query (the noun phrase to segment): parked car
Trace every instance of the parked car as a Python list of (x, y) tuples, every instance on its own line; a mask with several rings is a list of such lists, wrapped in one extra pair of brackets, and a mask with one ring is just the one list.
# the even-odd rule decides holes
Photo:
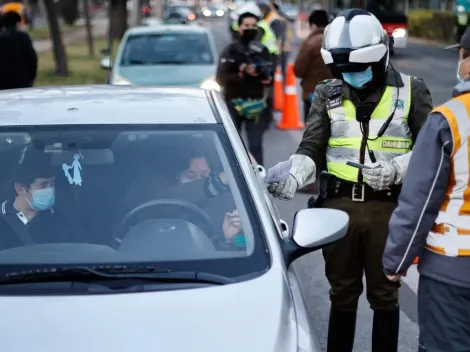
[(111, 70), (109, 83), (116, 85), (132, 85), (173, 86), (202, 87), (220, 90), (219, 86), (215, 81), (214, 77), (216, 72), (217, 54), (212, 35), (208, 29), (197, 26), (171, 25), (160, 25), (156, 24), (145, 27), (135, 27), (128, 30), (123, 37), (113, 64), (110, 57), (105, 57), (101, 62), (101, 68)]
[[(0, 277), (2, 344), (7, 352), (39, 351), (56, 352), (110, 351), (117, 352), (149, 351), (260, 352), (320, 352), (292, 264), (296, 259), (345, 236), (349, 218), (345, 212), (329, 209), (303, 209), (296, 214), (291, 232), (280, 218), (257, 172), (252, 164), (220, 94), (212, 90), (102, 85), (96, 86), (33, 88), (0, 92), (0, 110), (10, 112), (2, 115), (0, 137), (3, 189), (22, 192), (21, 186), (14, 182), (34, 175), (55, 176), (55, 183), (46, 183), (43, 189), (55, 188), (54, 212), (46, 216), (67, 218), (67, 226), (55, 235), (37, 225), (35, 241), (23, 241), (12, 232), (8, 235), (20, 242), (14, 248), (5, 246), (7, 233), (3, 229), (0, 256)], [(206, 160), (205, 166), (190, 170), (200, 176), (183, 183), (195, 155)]]
[(222, 8), (214, 6), (215, 5), (209, 5), (211, 6), (203, 7), (201, 8), (201, 12), (204, 18), (220, 18), (224, 17), (225, 13), (225, 12)]

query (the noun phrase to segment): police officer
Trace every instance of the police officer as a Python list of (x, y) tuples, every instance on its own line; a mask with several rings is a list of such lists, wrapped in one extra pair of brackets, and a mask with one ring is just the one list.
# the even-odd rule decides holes
[(396, 281), (405, 273), (412, 263), (414, 256), (420, 255), (418, 301), (418, 315), (420, 331), (419, 342), (419, 351), (467, 351), (470, 345), (470, 230), (470, 185), (469, 181), (470, 167), (469, 157), (470, 153), (470, 32), (468, 28), (459, 45), (451, 47), (459, 47), (459, 68), (457, 72), (460, 83), (454, 88), (452, 99), (433, 111), (425, 124), (414, 148), (407, 177), (404, 183), (398, 206), (391, 218), (389, 228), (389, 236), (383, 258), (384, 272), (390, 280)]
[[(412, 146), (420, 129), (432, 107), (430, 92), (422, 80), (398, 72), (390, 65), (388, 37), (376, 17), (361, 9), (350, 9), (340, 13), (325, 30), (321, 52), (323, 59), (332, 72), (334, 79), (324, 81), (316, 87), (305, 133), (297, 151), (289, 160), (275, 166), (276, 170), (268, 171), (267, 180), (269, 192), (281, 199), (292, 199), (297, 189), (315, 181), (318, 173), (321, 192), (316, 204), (345, 211), (350, 215), (349, 229), (345, 238), (325, 248), (323, 252), (327, 278), (331, 287), (330, 294), (331, 306), (328, 337), (328, 352), (353, 351), (358, 300), (363, 290), (362, 276), (365, 272), (367, 287), (367, 299), (374, 312), (372, 342), (372, 352), (397, 352), (399, 326), (398, 283), (388, 280), (382, 271), (382, 256), (388, 233), (388, 221), (395, 207), (411, 153)], [(270, 174), (281, 172), (280, 182), (270, 182)], [(348, 162), (364, 164), (371, 169), (362, 169), (350, 166)]]

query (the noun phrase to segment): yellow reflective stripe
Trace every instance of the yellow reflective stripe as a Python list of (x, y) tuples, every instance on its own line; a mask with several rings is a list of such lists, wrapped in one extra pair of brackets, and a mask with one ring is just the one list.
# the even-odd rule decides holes
[[(378, 151), (387, 152), (400, 153), (405, 154), (411, 150), (411, 142), (409, 138), (391, 137), (383, 137), (376, 140), (368, 140), (368, 146), (370, 150), (374, 151), (374, 150)], [(362, 137), (352, 137), (350, 138), (330, 138), (328, 142), (328, 146), (332, 148), (349, 148), (359, 150), (362, 142)]]
[(354, 105), (351, 100), (344, 100), (343, 102), (343, 106), (342, 106), (344, 114), (345, 120), (356, 120), (356, 109)]
[(412, 77), (410, 76), (406, 76), (402, 74), (402, 79), (405, 83), (405, 80), (407, 80), (408, 85), (405, 84), (405, 88), (407, 85), (407, 96), (405, 108), (405, 114), (404, 121), (407, 122), (409, 116), (411, 104), (411, 81)]
[(358, 169), (347, 165), (345, 163), (333, 162), (327, 162), (327, 168), (329, 173), (339, 178), (339, 179), (351, 182), (358, 182)]

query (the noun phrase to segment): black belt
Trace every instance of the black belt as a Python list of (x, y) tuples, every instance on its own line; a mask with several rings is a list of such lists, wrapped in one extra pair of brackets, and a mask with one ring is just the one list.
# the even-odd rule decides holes
[(401, 186), (391, 186), (390, 189), (385, 190), (381, 191), (376, 191), (372, 189), (369, 185), (365, 184), (354, 183), (342, 181), (340, 186), (335, 195), (349, 198), (353, 201), (357, 202), (374, 201), (397, 201), (401, 190)]

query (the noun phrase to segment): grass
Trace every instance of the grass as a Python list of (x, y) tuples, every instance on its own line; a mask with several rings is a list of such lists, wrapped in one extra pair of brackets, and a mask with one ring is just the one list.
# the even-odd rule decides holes
[[(32, 40), (42, 40), (49, 39), (50, 37), (49, 32), (49, 28), (50, 27), (47, 26), (43, 27), (34, 28), (30, 31), (28, 31), (29, 35), (31, 36)], [(71, 26), (63, 25), (59, 28), (61, 28), (62, 35), (66, 35), (71, 33), (84, 27), (82, 26), (84, 25), (75, 25)]]
[[(107, 81), (108, 71), (100, 68), (100, 62), (102, 58), (100, 54), (100, 50), (107, 47), (107, 39), (95, 39), (95, 58), (90, 58), (88, 54), (88, 47), (86, 42), (82, 42), (68, 45), (66, 49), (68, 56), (69, 77), (61, 77), (54, 74), (55, 64), (52, 52), (39, 53), (38, 75), (34, 86), (69, 85), (96, 84), (105, 84)], [(119, 43), (114, 41), (113, 46), (114, 52), (113, 57), (115, 56)]]

